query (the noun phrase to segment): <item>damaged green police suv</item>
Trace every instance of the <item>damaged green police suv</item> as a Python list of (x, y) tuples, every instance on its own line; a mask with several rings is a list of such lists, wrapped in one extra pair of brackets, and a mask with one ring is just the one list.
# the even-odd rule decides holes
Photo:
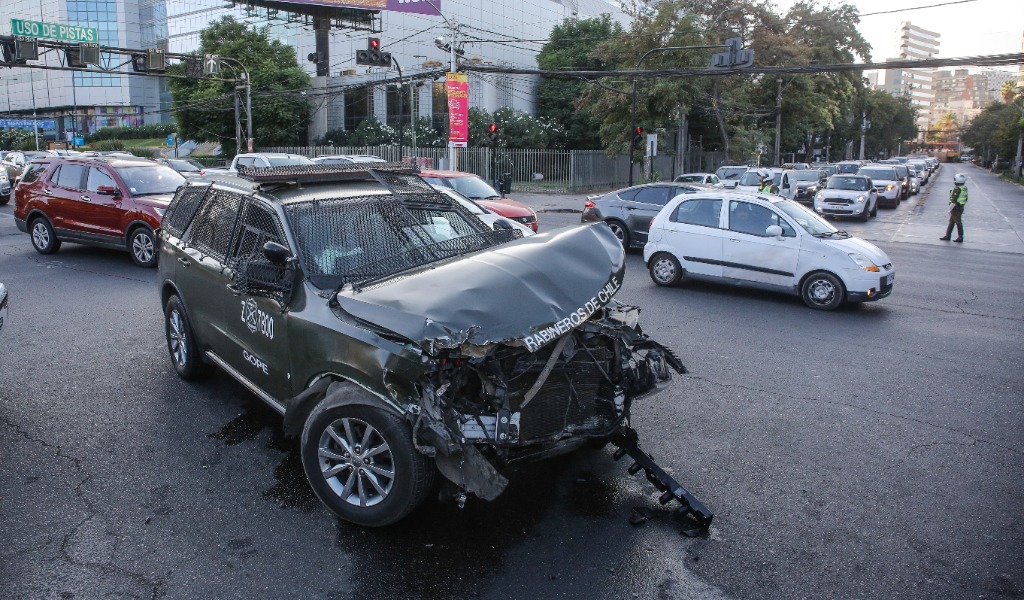
[(642, 333), (637, 323), (639, 310), (612, 299), (624, 277), (624, 251), (606, 225), (598, 224), (525, 237), (517, 229), (492, 229), (461, 205), (425, 183), (408, 164), (366, 164), (239, 168), (238, 174), (190, 180), (176, 193), (159, 228), (159, 277), (167, 343), (174, 368), (183, 379), (197, 378), (215, 364), (283, 416), (284, 433), (300, 437), (303, 468), (318, 499), (343, 519), (365, 526), (383, 526), (405, 517), (432, 491), (438, 473), (460, 504), (470, 495), (492, 500), (506, 488), (508, 470), (522, 463), (567, 452), (587, 443), (618, 445), (616, 458), (629, 454), (650, 481), (703, 527), (713, 515), (638, 448), (628, 417), (635, 399), (662, 386), (682, 366), (671, 352)]

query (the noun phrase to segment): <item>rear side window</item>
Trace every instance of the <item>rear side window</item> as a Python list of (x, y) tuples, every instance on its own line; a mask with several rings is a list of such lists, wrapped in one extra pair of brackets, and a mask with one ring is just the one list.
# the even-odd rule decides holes
[(663, 186), (652, 186), (650, 187), (641, 188), (633, 199), (635, 201), (650, 204), (659, 205), (663, 205), (667, 203), (669, 199), (670, 188)]
[(210, 185), (196, 186), (183, 186), (172, 200), (162, 221), (161, 228), (176, 237), (180, 238), (191, 222), (206, 193), (210, 189)]
[(620, 199), (625, 200), (632, 201), (636, 196), (641, 189), (642, 188), (630, 188), (617, 193)]
[(681, 203), (671, 217), (671, 221), (681, 223), (717, 228), (719, 227), (721, 209), (722, 203), (722, 199), (697, 199), (685, 201)]
[(211, 189), (206, 195), (205, 199), (194, 220), (189, 237), (189, 245), (222, 262), (227, 255), (233, 235), (235, 225), (241, 204), (241, 196), (235, 193), (216, 189)]
[(55, 183), (59, 186), (70, 189), (83, 189), (83, 180), (86, 170), (85, 165), (75, 164), (62, 164), (57, 172)]
[(22, 175), (21, 178), (21, 182), (26, 184), (35, 182), (45, 170), (48, 164), (41, 164), (37, 163), (29, 165)]
[(262, 248), (265, 243), (272, 241), (287, 247), (288, 245), (285, 239), (277, 216), (271, 208), (251, 198), (246, 207), (241, 228), (231, 256), (234, 260), (257, 259), (266, 261), (262, 254)]

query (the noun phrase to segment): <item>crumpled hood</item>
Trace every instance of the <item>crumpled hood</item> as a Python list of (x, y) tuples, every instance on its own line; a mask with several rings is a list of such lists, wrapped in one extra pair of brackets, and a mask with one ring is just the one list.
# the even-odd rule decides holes
[(413, 341), (431, 356), (441, 349), (461, 347), (467, 353), (474, 353), (473, 346), (484, 347), (498, 343), (521, 343), (533, 352), (586, 320), (596, 311), (609, 302), (622, 283), (625, 268), (625, 257), (621, 244), (604, 223), (568, 228), (524, 238), (361, 292), (345, 291), (337, 295), (338, 308), (344, 313)]

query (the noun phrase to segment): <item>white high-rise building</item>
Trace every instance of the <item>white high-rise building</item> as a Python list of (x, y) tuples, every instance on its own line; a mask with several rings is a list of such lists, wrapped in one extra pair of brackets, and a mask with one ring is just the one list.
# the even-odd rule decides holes
[[(918, 111), (918, 120), (919, 138), (923, 138), (930, 125), (939, 115), (932, 115), (932, 106), (935, 100), (934, 69), (923, 68), (921, 69), (893, 69), (885, 72), (885, 82), (878, 87), (892, 94), (908, 96)], [(897, 44), (896, 56), (887, 60), (919, 60), (939, 57), (940, 34), (917, 26), (908, 21), (903, 21), (896, 32)]]

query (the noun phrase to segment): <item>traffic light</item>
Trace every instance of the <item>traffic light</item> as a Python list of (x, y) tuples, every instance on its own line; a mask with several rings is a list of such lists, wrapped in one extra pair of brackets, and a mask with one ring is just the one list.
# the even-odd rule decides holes
[(379, 38), (368, 38), (367, 49), (356, 52), (356, 64), (363, 65), (390, 68), (392, 65), (392, 60), (391, 53), (381, 51), (381, 44)]
[(638, 147), (638, 148), (643, 146), (643, 127), (636, 127), (633, 131), (632, 143), (634, 147)]
[(488, 127), (488, 136), (492, 145), (497, 144), (498, 140), (498, 127), (496, 123), (491, 123)]

